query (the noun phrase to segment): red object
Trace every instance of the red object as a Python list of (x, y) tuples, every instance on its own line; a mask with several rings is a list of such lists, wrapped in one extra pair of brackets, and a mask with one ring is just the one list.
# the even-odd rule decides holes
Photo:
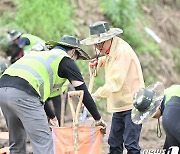
[(90, 64), (89, 64), (92, 70), (95, 66), (97, 66), (98, 63), (97, 58), (93, 58), (95, 59), (90, 60)]
[[(108, 55), (110, 53), (111, 44), (105, 53)], [(111, 43), (112, 44), (112, 43)]]
[(23, 51), (21, 50), (18, 55), (17, 57), (19, 60), (22, 56), (23, 58)]

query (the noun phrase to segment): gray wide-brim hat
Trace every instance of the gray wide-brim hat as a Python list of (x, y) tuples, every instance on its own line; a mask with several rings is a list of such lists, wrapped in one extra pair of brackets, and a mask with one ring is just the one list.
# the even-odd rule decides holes
[(109, 24), (107, 22), (103, 21), (99, 21), (94, 23), (90, 25), (89, 24), (90, 32), (90, 36), (87, 38), (79, 42), (83, 45), (92, 45), (100, 43), (108, 40), (114, 37), (115, 36), (120, 34), (123, 33), (123, 30), (119, 28), (109, 28)]
[(22, 33), (16, 30), (12, 30), (8, 32), (8, 36), (9, 34), (8, 39), (11, 41), (13, 41), (20, 37), (22, 34)]
[(48, 41), (45, 43), (48, 49), (51, 49), (58, 45), (61, 45), (73, 48), (75, 48), (78, 53), (79, 53), (79, 58), (77, 59), (85, 60), (89, 60), (90, 58), (90, 57), (84, 50), (80, 48), (80, 42), (76, 37), (68, 35), (65, 35), (61, 37), (60, 41), (54, 41), (52, 40)]
[[(140, 89), (139, 91), (135, 93), (133, 100), (133, 104), (134, 106), (132, 110), (131, 117), (132, 121), (136, 124), (141, 124), (145, 122), (150, 118), (153, 117), (160, 106), (162, 101), (164, 97), (164, 86), (161, 82), (157, 82), (153, 84), (144, 89), (145, 88)], [(143, 109), (142, 107), (143, 105)]]

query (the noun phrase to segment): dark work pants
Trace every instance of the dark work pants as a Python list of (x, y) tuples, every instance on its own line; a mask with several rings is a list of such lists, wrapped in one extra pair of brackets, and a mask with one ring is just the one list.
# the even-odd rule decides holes
[(108, 143), (110, 146), (110, 154), (123, 154), (123, 143), (128, 152), (128, 154), (140, 154), (140, 151), (141, 149), (138, 143), (139, 143), (139, 138), (141, 130), (142, 125), (137, 125), (132, 122), (131, 117), (131, 110), (128, 111), (120, 112), (113, 113), (111, 128), (109, 137), (108, 142)]
[(167, 103), (167, 104), (164, 110), (162, 118), (162, 122), (166, 135), (166, 139), (164, 147), (166, 150), (166, 151), (172, 146), (179, 146), (180, 148), (180, 97), (173, 96)]

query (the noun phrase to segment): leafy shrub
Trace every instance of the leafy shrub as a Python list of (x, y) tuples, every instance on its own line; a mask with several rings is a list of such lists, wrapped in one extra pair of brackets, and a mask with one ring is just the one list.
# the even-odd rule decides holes
[(179, 63), (180, 57), (180, 53), (179, 55), (180, 51), (180, 48), (175, 48), (175, 50), (174, 48), (172, 52), (173, 54), (173, 58), (177, 69), (180, 73), (180, 61)]
[(69, 5), (67, 1), (61, 0), (45, 0), (47, 1), (41, 0), (15, 0), (16, 8), (17, 11), (14, 18), (12, 14), (5, 12), (2, 20), (4, 24), (8, 25), (10, 28), (15, 29), (19, 29), (22, 31), (36, 35), (41, 37), (46, 40), (57, 39), (58, 39), (64, 34), (69, 34), (73, 35), (74, 33), (74, 23), (72, 15), (72, 10), (71, 5)]
[(120, 36), (125, 39), (137, 52), (142, 53), (149, 52), (153, 53), (156, 52), (156, 54), (159, 50), (159, 49), (158, 45), (155, 44), (153, 39), (148, 36), (141, 33), (140, 32), (140, 27), (138, 27), (137, 22), (139, 20), (143, 21), (144, 20), (145, 20), (142, 14), (142, 10), (141, 10), (140, 6), (142, 2), (139, 2), (135, 0), (100, 0), (100, 3), (104, 13), (111, 22), (114, 27), (118, 27), (122, 29), (123, 29), (124, 33)]

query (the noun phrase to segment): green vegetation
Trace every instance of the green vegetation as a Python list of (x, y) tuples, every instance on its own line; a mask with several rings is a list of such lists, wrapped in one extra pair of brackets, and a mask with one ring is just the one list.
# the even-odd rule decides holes
[[(63, 34), (75, 35), (75, 25), (76, 17), (72, 15), (74, 14), (74, 10), (78, 8), (75, 0), (74, 1), (58, 0), (14, 0), (16, 8), (16, 12), (4, 12), (1, 18), (0, 22), (0, 28), (5, 27), (9, 29), (15, 29), (19, 30), (23, 32), (30, 33), (41, 37), (46, 40), (52, 40), (50, 39), (58, 40)], [(137, 53), (139, 57), (146, 53), (146, 58), (153, 56), (153, 62), (151, 63), (147, 62), (147, 65), (144, 59), (141, 63), (145, 67), (143, 68), (144, 78), (147, 86), (148, 85), (155, 81), (157, 76), (159, 67), (157, 66), (159, 59), (159, 45), (144, 31), (144, 27), (152, 27), (148, 21), (144, 16), (142, 8), (143, 5), (157, 7), (158, 3), (162, 3), (162, 1), (146, 0), (98, 0), (102, 10), (107, 20), (113, 27), (117, 27), (121, 28), (125, 32), (119, 37), (121, 37), (130, 44)], [(77, 63), (80, 68), (84, 78), (88, 86), (89, 79), (88, 61), (78, 61)], [(96, 78), (94, 86), (94, 90), (103, 85), (104, 81), (104, 73), (102, 69)], [(179, 55), (180, 49), (174, 49), (172, 53), (176, 65), (178, 70), (180, 71)], [(1, 47), (5, 52), (4, 48), (8, 45), (5, 42), (6, 34), (0, 33), (0, 41)], [(81, 24), (81, 27), (76, 28), (83, 28), (79, 31), (84, 32), (88, 29), (88, 25)], [(100, 108), (104, 108), (105, 104), (103, 100), (97, 104)], [(149, 68), (154, 68), (152, 73)], [(89, 49), (89, 47), (84, 47), (84, 49)], [(96, 55), (91, 52), (90, 55)], [(88, 50), (91, 51), (92, 49)]]
[(173, 51), (173, 57), (176, 67), (180, 74), (180, 61), (179, 63), (180, 57), (180, 48), (175, 48)]
[[(145, 18), (143, 14), (142, 5), (144, 3), (155, 6), (158, 3), (154, 2), (150, 3), (148, 2), (153, 0), (143, 0), (139, 1), (133, 0), (100, 0), (100, 4), (105, 15), (110, 21), (113, 27), (117, 27), (121, 28), (124, 32), (123, 33), (120, 37), (121, 37), (131, 45), (133, 49), (137, 52), (138, 56), (149, 53), (151, 55), (157, 60), (159, 59), (159, 52), (160, 48), (158, 44), (144, 31), (144, 27), (148, 26), (151, 27), (148, 22)], [(147, 76), (146, 81), (146, 83), (153, 83), (151, 82), (156, 80), (153, 76)]]
[(142, 23), (142, 20), (145, 24), (146, 22), (143, 16), (142, 11), (140, 7), (140, 1), (139, 3), (135, 0), (101, 0), (100, 3), (104, 13), (109, 20), (111, 21), (113, 26), (116, 27), (122, 28), (124, 32), (121, 37), (125, 39), (138, 53), (147, 53), (145, 52), (155, 53), (157, 54), (159, 49), (158, 45), (155, 44), (154, 40), (147, 35), (140, 33), (140, 28), (144, 28), (140, 25), (139, 24), (139, 19)]
[(60, 36), (67, 33), (73, 35), (74, 33), (74, 23), (72, 14), (73, 14), (72, 10), (71, 5), (69, 5), (68, 1), (60, 0), (45, 0), (47, 1), (41, 0), (15, 0), (16, 7), (17, 13), (16, 11), (15, 17), (11, 13), (5, 12), (2, 18), (2, 23), (12, 29), (18, 29), (24, 32), (27, 32), (41, 37), (42, 38), (46, 40), (53, 39), (59, 39)]

